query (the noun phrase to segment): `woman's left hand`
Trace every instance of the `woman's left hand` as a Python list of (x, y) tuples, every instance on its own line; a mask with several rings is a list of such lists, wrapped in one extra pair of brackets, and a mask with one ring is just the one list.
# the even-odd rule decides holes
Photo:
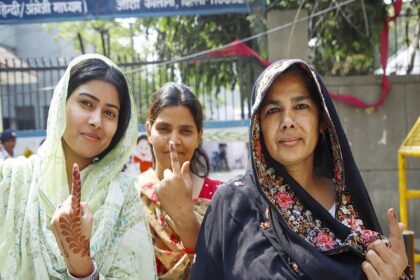
[(361, 265), (369, 280), (377, 279), (380, 280), (392, 280), (399, 279), (408, 264), (408, 262), (402, 233), (404, 229), (404, 224), (398, 223), (396, 217), (394, 209), (388, 209), (387, 215), (390, 231), (389, 245), (387, 246), (384, 241), (378, 240), (369, 245), (366, 255), (366, 261)]
[(74, 164), (73, 169), (71, 194), (55, 212), (52, 218), (50, 225), (58, 245), (65, 260), (68, 269), (71, 274), (76, 277), (80, 277), (90, 275), (93, 271), (93, 264), (90, 255), (90, 240), (93, 224), (93, 217), (88, 207), (87, 203), (80, 202), (81, 196), (81, 190), (80, 173), (78, 165)]

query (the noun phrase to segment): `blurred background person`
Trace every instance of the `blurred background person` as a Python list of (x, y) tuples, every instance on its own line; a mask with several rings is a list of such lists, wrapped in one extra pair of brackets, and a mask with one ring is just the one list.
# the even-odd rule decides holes
[(153, 166), (153, 158), (151, 149), (150, 144), (146, 135), (140, 135), (137, 140), (137, 145), (133, 155), (133, 162), (137, 164), (141, 173), (145, 172)]
[(8, 158), (13, 158), (14, 156), (14, 149), (16, 145), (16, 133), (14, 129), (8, 128), (3, 133), (2, 132), (0, 137), (2, 146), (0, 150), (0, 158), (4, 160)]

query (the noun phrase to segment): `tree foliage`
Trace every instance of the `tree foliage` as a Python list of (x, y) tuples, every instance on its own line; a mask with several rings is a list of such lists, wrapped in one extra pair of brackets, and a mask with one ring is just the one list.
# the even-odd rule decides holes
[[(372, 0), (362, 0), (351, 4), (322, 15), (309, 19), (309, 37), (312, 43), (309, 47), (311, 55), (310, 59), (318, 71), (327, 75), (348, 75), (372, 73), (379, 61), (375, 55), (378, 51), (379, 35), (386, 12), (384, 2)], [(311, 15), (344, 2), (344, 0), (268, 0), (265, 10), (258, 10), (248, 15), (241, 14), (227, 15), (161, 18), (145, 20), (143, 24), (158, 33), (156, 50), (161, 59), (185, 55), (204, 50), (215, 48), (230, 42), (236, 38), (245, 38), (249, 36), (266, 30), (265, 21), (265, 15), (272, 9), (307, 9)], [(267, 58), (266, 37), (261, 38), (247, 43), (264, 57)], [(236, 73), (227, 69), (223, 69), (227, 74), (227, 80), (233, 80), (229, 78)], [(210, 70), (204, 72), (213, 77), (219, 73)]]
[[(257, 9), (248, 14), (203, 15), (145, 18), (134, 19), (129, 23), (116, 20), (105, 21), (101, 20), (91, 21), (49, 24), (50, 28), (58, 28), (60, 36), (71, 40), (78, 50), (81, 46), (77, 34), (82, 38), (86, 50), (88, 45), (93, 47), (95, 52), (104, 53), (117, 61), (121, 61), (121, 57), (125, 57), (129, 60), (152, 60), (167, 61), (223, 46), (235, 40), (244, 38), (267, 31), (266, 16), (269, 11), (275, 9), (307, 9), (310, 15), (342, 2), (345, 0), (268, 0), (264, 8)], [(343, 75), (371, 73), (374, 67), (375, 49), (377, 45), (379, 32), (385, 12), (383, 1), (361, 0), (336, 10), (309, 20), (309, 37), (314, 44), (310, 45), (311, 61), (319, 72), (330, 75)], [(261, 67), (247, 60), (233, 58), (229, 62), (217, 61), (200, 61), (201, 56), (192, 60), (155, 67), (155, 71), (147, 71), (147, 75), (137, 75), (132, 80), (133, 87), (141, 88), (145, 83), (150, 84), (146, 88), (154, 90), (155, 80), (159, 80), (162, 73), (171, 80), (181, 81), (192, 87), (198, 96), (215, 96), (214, 102), (220, 102), (217, 96), (221, 88), (241, 91), (241, 102), (246, 102), (253, 83)], [(246, 43), (263, 57), (267, 59), (267, 36), (261, 36)], [(132, 37), (141, 37), (141, 50), (137, 53), (132, 49)]]
[[(151, 60), (168, 61), (225, 45), (238, 38), (244, 38), (267, 31), (266, 20), (267, 13), (272, 10), (305, 9), (312, 15), (341, 3), (346, 0), (266, 0), (265, 8), (255, 10), (248, 14), (237, 14), (182, 16), (135, 19), (129, 24), (116, 20), (106, 21), (93, 21), (53, 24), (53, 28), (58, 28), (60, 35), (68, 39), (72, 39), (76, 48), (81, 49), (76, 34), (80, 33), (85, 45), (92, 45), (97, 52), (103, 53), (101, 33), (109, 36), (111, 58), (119, 61), (118, 56), (124, 56), (134, 60)], [(350, 4), (315, 17), (310, 17), (308, 30), (309, 38), (310, 61), (322, 75), (359, 75), (371, 73), (379, 66), (379, 36), (385, 16), (393, 14), (382, 1), (372, 0), (359, 0)], [(152, 76), (164, 72), (172, 79), (177, 79), (193, 87), (198, 95), (208, 95), (222, 87), (230, 89), (242, 87), (241, 91), (248, 92), (258, 70), (254, 65), (238, 60), (234, 60), (228, 63), (218, 62), (200, 62), (201, 57), (193, 60), (165, 65), (157, 69)], [(247, 42), (248, 46), (258, 52), (263, 58), (267, 58), (267, 36), (261, 36), (256, 39)], [(134, 37), (141, 37), (141, 51), (135, 53), (129, 41)], [(418, 3), (414, 1), (414, 9), (419, 13)], [(243, 88), (243, 83), (247, 83), (247, 88)], [(419, 22), (417, 17), (414, 26)], [(150, 76), (143, 79), (150, 80)]]
[[(319, 72), (325, 75), (338, 75), (343, 76), (348, 75), (373, 73), (374, 68), (378, 63), (375, 59), (375, 53), (378, 52), (379, 36), (385, 14), (385, 5), (383, 1), (367, 0), (361, 0), (331, 11), (327, 13), (309, 19), (309, 29), (308, 31), (310, 43), (309, 48), (311, 62)], [(330, 1), (320, 0), (273, 0), (269, 5), (269, 9), (307, 9), (309, 16), (346, 1), (343, 0), (334, 0)]]
[[(59, 28), (62, 37), (73, 38), (75, 47), (80, 48), (79, 42), (75, 34), (79, 31), (85, 43), (95, 46), (96, 52), (103, 52), (100, 31), (105, 31), (109, 36), (111, 43), (111, 57), (122, 55), (133, 56), (133, 51), (129, 43), (130, 35), (137, 36), (141, 35), (149, 42), (154, 42), (153, 47), (144, 48), (139, 55), (141, 59), (156, 58), (160, 60), (167, 60), (218, 47), (231, 42), (237, 38), (245, 38), (249, 36), (266, 30), (265, 15), (272, 9), (307, 9), (310, 15), (345, 1), (343, 0), (268, 0), (264, 10), (256, 10), (249, 14), (231, 14), (198, 16), (183, 16), (137, 19), (132, 23), (131, 32), (129, 27), (116, 20), (108, 21), (97, 21), (75, 22), (53, 25)], [(330, 12), (310, 19), (308, 32), (312, 44), (310, 45), (311, 61), (321, 73), (332, 75), (346, 75), (371, 73), (374, 67), (378, 65), (378, 60), (374, 58), (378, 48), (379, 36), (386, 10), (383, 1), (369, 0), (361, 0)], [(217, 70), (210, 68), (203, 71), (213, 78), (224, 82), (231, 79), (236, 74), (233, 68), (228, 67)], [(267, 58), (266, 37), (262, 36), (258, 39), (247, 42), (249, 46)], [(227, 73), (225, 78), (222, 73)]]
[[(170, 60), (179, 57), (183, 57), (195, 53), (216, 48), (231, 42), (236, 39), (249, 37), (253, 33), (251, 27), (250, 21), (246, 15), (240, 14), (228, 14), (224, 15), (200, 16), (183, 16), (145, 19), (141, 24), (148, 27), (149, 32), (153, 34), (157, 34), (157, 40), (156, 49), (157, 55), (160, 60)], [(220, 87), (226, 87), (232, 89), (237, 85), (238, 75), (241, 75), (241, 69), (238, 68), (238, 63), (227, 63), (211, 61), (206, 62), (191, 64), (182, 63), (175, 65), (180, 72), (182, 81), (187, 84), (193, 87), (198, 94), (201, 92), (208, 94), (215, 89), (217, 93)], [(251, 44), (257, 51), (260, 49), (256, 41)]]
[[(131, 48), (129, 44), (124, 44), (121, 39), (129, 40), (130, 36), (130, 32), (129, 28), (125, 27), (119, 22), (115, 20), (111, 20), (107, 21), (103, 20), (91, 20), (89, 21), (85, 21), (54, 23), (46, 24), (47, 30), (57, 30), (59, 35), (57, 39), (64, 39), (72, 42), (75, 49), (81, 51), (82, 51), (81, 43), (82, 43), (86, 51), (95, 52), (108, 55), (108, 51), (110, 50), (109, 56), (114, 57), (117, 55), (127, 55), (131, 54)], [(82, 42), (77, 38), (79, 33), (82, 40)]]

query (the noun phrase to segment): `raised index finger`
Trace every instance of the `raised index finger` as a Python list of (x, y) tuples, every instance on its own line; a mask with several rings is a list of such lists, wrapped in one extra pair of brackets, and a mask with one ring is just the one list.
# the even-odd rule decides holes
[(77, 163), (74, 163), (73, 167), (72, 178), (72, 188), (71, 193), (72, 199), (71, 206), (76, 215), (80, 215), (80, 210), (81, 190), (80, 171)]
[(170, 141), (169, 144), (170, 154), (171, 160), (172, 170), (175, 175), (180, 175), (181, 173), (181, 169), (177, 152), (175, 147), (175, 143), (172, 141)]
[(391, 250), (395, 252), (395, 251), (399, 251), (401, 247), (404, 243), (403, 242), (402, 231), (397, 221), (396, 214), (394, 209), (389, 209), (387, 212), (387, 216), (389, 225), (390, 235), (389, 239), (391, 244)]

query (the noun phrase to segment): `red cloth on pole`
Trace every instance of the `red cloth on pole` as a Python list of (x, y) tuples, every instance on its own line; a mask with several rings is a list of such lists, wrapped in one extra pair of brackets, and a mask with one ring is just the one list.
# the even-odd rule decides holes
[(382, 83), (380, 98), (375, 102), (370, 104), (358, 98), (354, 97), (350, 95), (339, 95), (332, 93), (330, 93), (333, 99), (338, 100), (357, 107), (362, 108), (372, 108), (375, 110), (385, 102), (388, 97), (391, 86), (391, 83), (387, 76), (386, 70), (388, 57), (388, 33), (389, 29), (388, 24), (391, 21), (395, 21), (400, 14), (402, 6), (402, 0), (396, 0), (394, 3), (394, 15), (391, 17), (385, 17), (384, 22), (383, 28), (380, 35), (380, 56), (381, 66), (383, 70)]

